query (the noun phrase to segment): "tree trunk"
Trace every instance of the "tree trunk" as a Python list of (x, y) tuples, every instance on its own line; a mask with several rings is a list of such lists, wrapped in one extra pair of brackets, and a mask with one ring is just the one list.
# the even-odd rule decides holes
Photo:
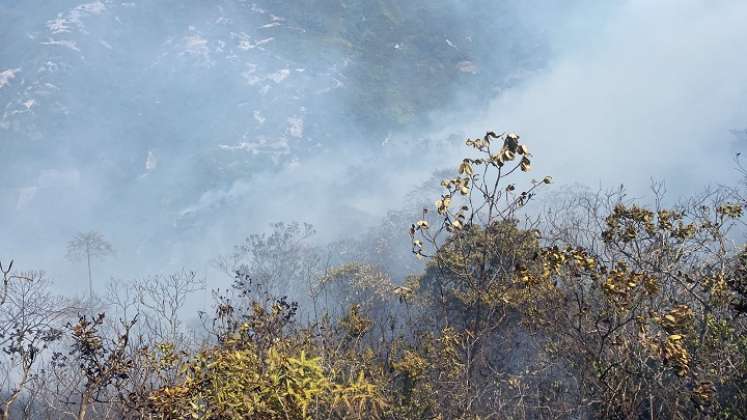
[(24, 385), (25, 385), (28, 378), (31, 367), (30, 366), (26, 367), (24, 363), (23, 373), (16, 389), (12, 390), (11, 394), (5, 404), (4, 409), (2, 415), (2, 420), (10, 420), (10, 412), (12, 404), (14, 403), (20, 394)]
[(90, 252), (87, 252), (87, 260), (88, 270), (89, 290), (89, 295), (91, 302), (93, 299), (93, 289), (92, 276), (91, 263), (91, 259)]
[(13, 390), (13, 391), (9, 399), (6, 401), (2, 415), (2, 419), (5, 420), (9, 420), (10, 418), (10, 413), (11, 407), (14, 402), (20, 393), (20, 387), (19, 389)]
[(88, 392), (84, 392), (81, 396), (80, 406), (79, 407), (78, 420), (83, 420), (86, 418), (87, 412), (89, 406), (90, 398)]

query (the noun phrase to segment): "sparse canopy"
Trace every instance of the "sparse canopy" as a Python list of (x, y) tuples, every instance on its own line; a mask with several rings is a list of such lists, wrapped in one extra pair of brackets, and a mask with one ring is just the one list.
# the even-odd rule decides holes
[(94, 231), (88, 232), (79, 232), (67, 245), (67, 251), (66, 256), (69, 261), (76, 262), (86, 260), (88, 269), (89, 289), (89, 293), (92, 298), (93, 295), (93, 287), (91, 261), (92, 259), (101, 258), (111, 255), (114, 251), (110, 243), (106, 241), (101, 233)]

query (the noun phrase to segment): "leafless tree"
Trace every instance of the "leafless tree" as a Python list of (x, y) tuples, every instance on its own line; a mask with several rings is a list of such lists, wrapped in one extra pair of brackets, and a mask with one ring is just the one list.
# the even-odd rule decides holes
[(272, 229), (272, 234), (252, 234), (242, 243), (236, 247), (232, 255), (220, 257), (216, 262), (216, 267), (234, 279), (238, 272), (250, 279), (252, 283), (252, 288), (280, 295), (288, 295), (297, 300), (298, 285), (308, 285), (310, 278), (315, 278), (321, 265), (321, 258), (317, 249), (310, 243), (310, 239), (316, 232), (311, 224), (287, 223), (275, 223), (271, 225)]
[(67, 252), (66, 257), (71, 261), (80, 261), (85, 259), (87, 263), (89, 286), (89, 295), (92, 300), (93, 297), (92, 264), (91, 259), (102, 258), (110, 255), (114, 252), (110, 243), (106, 241), (101, 233), (94, 231), (89, 232), (79, 232), (67, 245)]
[(51, 348), (61, 337), (61, 328), (69, 309), (63, 299), (49, 292), (49, 282), (45, 277), (43, 272), (35, 271), (22, 274), (29, 281), (9, 283), (6, 303), (0, 309), (0, 349), (4, 357), (4, 362), (0, 367), (3, 373), (2, 384), (5, 392), (0, 419), (15, 418), (14, 405), (20, 399), (25, 401), (24, 418), (30, 418), (30, 407), (35, 401), (38, 390), (34, 385), (42, 373), (38, 367)]
[(183, 323), (183, 309), (188, 298), (194, 293), (205, 289), (205, 279), (198, 276), (196, 272), (182, 271), (172, 274), (152, 277), (134, 284), (136, 295), (144, 313), (143, 319), (149, 335), (160, 341), (166, 341), (181, 345), (188, 338), (184, 336)]
[(27, 277), (15, 274), (12, 271), (14, 261), (12, 259), (7, 267), (3, 267), (2, 261), (0, 264), (0, 271), (3, 277), (3, 286), (2, 295), (0, 298), (0, 307), (4, 304), (6, 300), (11, 281), (15, 279), (20, 280), (32, 280)]

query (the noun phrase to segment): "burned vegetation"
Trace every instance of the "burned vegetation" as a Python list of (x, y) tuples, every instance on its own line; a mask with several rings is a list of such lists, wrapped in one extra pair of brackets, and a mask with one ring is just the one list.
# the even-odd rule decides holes
[[(455, 175), (442, 181), (442, 191), (409, 227), (413, 260), (421, 259), (422, 269), (394, 281), (387, 271), (387, 237), (354, 236), (322, 250), (304, 242), (314, 232), (310, 226), (277, 224), (272, 235), (255, 235), (216, 265), (236, 279), (232, 289), (213, 291), (214, 306), (190, 325), (184, 305), (190, 295), (207, 289), (203, 278), (185, 271), (110, 288), (105, 296), (76, 302), (52, 295), (43, 272), (22, 273), (4, 266), (0, 330), (3, 353), (3, 418), (154, 419), (307, 419), (670, 418), (744, 418), (747, 412), (747, 256), (741, 232), (744, 201), (736, 188), (709, 191), (668, 209), (658, 199), (649, 207), (629, 200), (623, 192), (562, 194), (547, 206), (530, 211), (539, 193), (549, 190), (552, 178), (528, 179), (532, 156), (517, 134), (488, 132), (484, 137), (466, 140), (470, 155), (459, 163)], [(343, 247), (350, 258), (331, 258)]]

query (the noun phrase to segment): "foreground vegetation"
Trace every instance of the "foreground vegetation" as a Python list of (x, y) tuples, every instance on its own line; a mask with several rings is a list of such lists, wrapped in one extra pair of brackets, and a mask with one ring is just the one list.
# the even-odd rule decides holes
[[(531, 169), (530, 153), (515, 134), (488, 133), (482, 138), (466, 140), (472, 155), (461, 162), (455, 175), (442, 181), (442, 194), (410, 226), (412, 253), (424, 262), (424, 270), (395, 283), (387, 273), (391, 259), (375, 259), (391, 244), (349, 239), (342, 245), (352, 257), (332, 260), (304, 241), (313, 231), (309, 226), (277, 224), (273, 235), (254, 235), (217, 264), (236, 279), (232, 290), (214, 291), (214, 312), (200, 315), (200, 328), (185, 325), (183, 310), (187, 298), (206, 287), (197, 274), (184, 272), (113, 287), (102, 300), (76, 303), (50, 295), (42, 272), (21, 273), (3, 266), (4, 286), (0, 311), (5, 368), (3, 418), (174, 418), (235, 419), (374, 418), (391, 419), (474, 418), (744, 418), (747, 414), (747, 250), (737, 242), (744, 203), (736, 190), (722, 189), (705, 193), (673, 208), (664, 208), (658, 198), (651, 209), (629, 201), (621, 191), (606, 194), (576, 193), (555, 201), (547, 212), (528, 213), (525, 208), (551, 180), (525, 181), (520, 174)], [(302, 289), (292, 300), (284, 295)], [(357, 252), (357, 242), (369, 243)]]

